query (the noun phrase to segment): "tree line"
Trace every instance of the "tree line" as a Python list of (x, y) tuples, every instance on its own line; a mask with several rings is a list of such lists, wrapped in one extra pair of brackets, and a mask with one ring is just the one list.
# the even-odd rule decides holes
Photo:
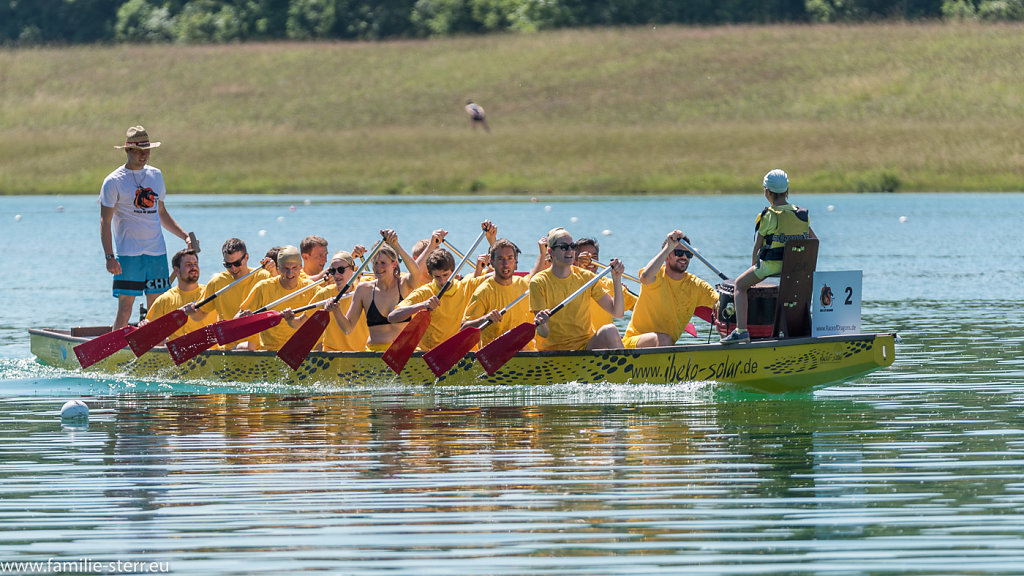
[(0, 0), (0, 45), (17, 46), (106, 43), (215, 43), (278, 40), (368, 40), (434, 37), (495, 32), (527, 32), (558, 28), (671, 24), (698, 25), (839, 22), (942, 20), (1024, 21), (1024, 0), (529, 0)]

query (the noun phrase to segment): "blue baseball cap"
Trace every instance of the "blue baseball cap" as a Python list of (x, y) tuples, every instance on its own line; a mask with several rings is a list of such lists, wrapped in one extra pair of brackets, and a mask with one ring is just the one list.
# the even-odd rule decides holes
[(778, 194), (787, 193), (789, 186), (789, 181), (786, 172), (780, 169), (773, 169), (766, 174), (763, 181), (764, 188), (765, 188), (774, 193)]

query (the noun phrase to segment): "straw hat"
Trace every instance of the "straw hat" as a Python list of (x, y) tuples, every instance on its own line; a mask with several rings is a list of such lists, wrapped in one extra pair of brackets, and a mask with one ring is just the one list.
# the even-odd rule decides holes
[(115, 146), (116, 149), (152, 149), (160, 146), (162, 142), (150, 142), (148, 134), (144, 127), (140, 126), (135, 126), (128, 129), (126, 135), (126, 140), (124, 146)]

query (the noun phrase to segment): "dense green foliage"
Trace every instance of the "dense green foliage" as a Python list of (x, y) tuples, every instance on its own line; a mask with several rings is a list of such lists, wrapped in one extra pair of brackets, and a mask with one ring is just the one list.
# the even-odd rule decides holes
[(0, 0), (0, 44), (26, 45), (107, 42), (160, 42), (211, 43), (276, 40), (410, 38), (505, 31), (528, 31), (577, 27), (672, 24), (708, 25), (745, 23), (858, 22), (878, 20), (971, 19), (1015, 21), (1024, 19), (1024, 0), (605, 0), (598, 2), (583, 0)]

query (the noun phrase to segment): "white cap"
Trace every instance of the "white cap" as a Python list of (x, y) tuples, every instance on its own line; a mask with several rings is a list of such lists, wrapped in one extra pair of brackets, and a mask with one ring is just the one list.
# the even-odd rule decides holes
[(764, 188), (765, 188), (774, 193), (779, 194), (786, 193), (789, 188), (789, 182), (787, 173), (780, 169), (773, 169), (766, 174), (763, 181)]

